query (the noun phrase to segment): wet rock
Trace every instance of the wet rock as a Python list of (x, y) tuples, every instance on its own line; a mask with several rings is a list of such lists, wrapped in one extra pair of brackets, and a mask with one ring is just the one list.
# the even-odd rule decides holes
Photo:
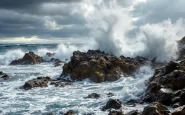
[(65, 84), (61, 83), (62, 82), (57, 82), (51, 81), (50, 85), (54, 85), (56, 87), (65, 87)]
[(7, 74), (2, 72), (1, 70), (0, 72), (0, 78), (5, 79), (3, 80), (8, 80), (8, 79), (12, 77), (8, 75)]
[(169, 89), (162, 88), (158, 91), (153, 93), (148, 93), (143, 100), (145, 101), (143, 102), (151, 102), (149, 103), (154, 102), (159, 102), (163, 104), (168, 106), (171, 105), (172, 101), (172, 96), (173, 92)]
[(65, 65), (65, 62), (58, 59), (53, 58), (49, 61), (52, 62), (53, 62), (55, 67), (62, 66), (64, 63)]
[(131, 106), (136, 106), (137, 102), (138, 103), (140, 102), (137, 100), (131, 99), (124, 104)]
[(171, 115), (185, 115), (185, 106), (184, 106), (177, 108), (171, 112)]
[(110, 99), (102, 109), (102, 111), (104, 111), (108, 109), (120, 109), (122, 105), (121, 101), (117, 99)]
[(154, 74), (150, 80), (148, 81), (150, 82), (146, 91), (145, 94), (143, 101), (146, 102), (159, 102), (163, 104), (163, 105), (175, 107), (174, 108), (184, 105), (185, 103), (183, 95), (184, 90), (183, 90), (185, 87), (185, 60), (181, 60), (183, 61), (175, 62), (172, 61), (167, 64), (167, 65), (156, 70)]
[(63, 115), (75, 115), (75, 112), (73, 110), (69, 110), (68, 112)]
[(12, 78), (11, 77), (7, 75), (4, 75), (0, 78), (3, 78), (5, 80), (10, 79), (8, 78)]
[(108, 115), (123, 115), (125, 114), (121, 111), (110, 111)]
[(51, 81), (50, 77), (38, 77), (38, 78), (31, 80), (28, 81), (24, 84), (23, 89), (27, 90), (38, 87), (48, 87), (48, 82)]
[(32, 52), (28, 52), (30, 53), (26, 53), (22, 59), (15, 60), (10, 63), (10, 65), (30, 65), (39, 64), (43, 62), (45, 62), (45, 60), (41, 57), (37, 55)]
[(83, 98), (92, 98), (97, 99), (101, 97), (101, 95), (96, 93), (91, 93), (93, 94), (90, 94), (86, 97)]
[(164, 113), (164, 111), (168, 111), (167, 107), (166, 107), (163, 105), (159, 103), (153, 103), (144, 108), (143, 113), (142, 111), (142, 115), (164, 115), (161, 113)]
[(47, 52), (46, 54), (48, 57), (52, 57), (55, 53)]
[(184, 49), (185, 41), (185, 37), (184, 37), (176, 43), (178, 43), (178, 60), (180, 60), (184, 59), (185, 55), (185, 47)]
[(72, 58), (71, 56), (71, 61), (63, 66), (63, 72), (60, 76), (66, 78), (69, 74), (72, 80), (82, 80), (86, 78), (88, 78), (94, 82), (101, 83), (99, 82), (110, 81), (115, 81), (119, 79), (122, 76), (131, 74), (136, 71), (137, 67), (138, 68), (147, 62), (146, 60), (143, 60), (135, 58), (127, 58), (122, 56), (119, 58), (118, 58), (115, 56), (107, 54), (98, 50), (90, 50), (86, 53), (78, 51), (76, 51), (74, 52)]
[(56, 115), (53, 113), (48, 113), (50, 114), (46, 114), (49, 115)]
[(115, 95), (112, 93), (108, 93), (107, 96), (109, 97), (113, 97)]
[(137, 110), (134, 110), (130, 112), (125, 115), (141, 115), (142, 112)]

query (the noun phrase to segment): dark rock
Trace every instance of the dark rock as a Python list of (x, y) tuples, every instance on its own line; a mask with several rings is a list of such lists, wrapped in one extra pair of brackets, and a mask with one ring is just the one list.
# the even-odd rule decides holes
[(71, 61), (63, 66), (63, 72), (61, 76), (65, 78), (66, 76), (70, 75), (71, 79), (74, 80), (82, 80), (86, 78), (88, 78), (97, 83), (107, 81), (115, 81), (119, 79), (122, 76), (131, 74), (136, 71), (136, 69), (145, 64), (146, 64), (147, 60), (143, 60), (135, 58), (126, 58), (122, 56), (119, 58), (118, 58), (115, 56), (107, 54), (98, 50), (90, 50), (86, 53), (80, 52), (81, 51), (76, 51), (74, 52), (72, 58), (71, 56)]
[(56, 67), (61, 66), (64, 64), (65, 64), (65, 62), (58, 59), (53, 58), (49, 61), (52, 62), (54, 62), (54, 66)]
[(92, 98), (97, 99), (101, 97), (101, 95), (96, 93), (91, 93), (93, 94), (90, 94), (86, 97), (83, 98)]
[(75, 115), (75, 112), (73, 110), (69, 110), (68, 112), (63, 115)]
[(171, 112), (171, 115), (185, 115), (185, 106), (184, 106), (177, 108)]
[(2, 72), (1, 70), (0, 72), (0, 78), (5, 79), (3, 80), (8, 80), (8, 79), (12, 77), (8, 75), (7, 74)]
[(60, 82), (56, 82), (52, 81), (50, 84), (50, 85), (54, 85), (56, 87), (65, 87), (65, 84), (64, 84)]
[(168, 111), (167, 107), (166, 107), (163, 105), (159, 103), (153, 103), (144, 108), (144, 111), (143, 109), (142, 115), (162, 115), (162, 113), (160, 112)]
[(108, 109), (120, 109), (122, 105), (121, 101), (117, 99), (110, 99), (102, 109), (102, 111), (104, 111)]
[(47, 52), (46, 54), (48, 57), (52, 57), (55, 53)]
[(12, 78), (11, 77), (7, 75), (4, 75), (0, 78), (3, 78), (5, 80), (10, 79), (8, 78)]
[(130, 112), (125, 115), (141, 115), (142, 112), (137, 110), (134, 110)]
[(43, 62), (45, 62), (45, 60), (41, 57), (37, 55), (32, 52), (28, 52), (30, 53), (26, 53), (22, 59), (15, 60), (10, 63), (10, 65), (30, 65), (39, 64)]
[(108, 93), (107, 96), (109, 97), (113, 97), (115, 95), (112, 93)]
[(27, 90), (38, 87), (48, 87), (48, 82), (52, 80), (48, 77), (39, 77), (36, 79), (30, 80), (25, 83), (23, 87), (23, 89)]
[(147, 96), (146, 94), (143, 100), (145, 102), (159, 102), (165, 105), (169, 106), (171, 104), (172, 100), (172, 94), (173, 92), (169, 89), (162, 88), (158, 91), (153, 93), (152, 92), (147, 94)]
[(184, 49), (185, 41), (185, 37), (184, 37), (176, 43), (178, 43), (178, 59), (176, 60), (180, 60), (184, 59), (185, 55), (184, 56), (185, 52), (185, 47)]
[(136, 106), (137, 102), (138, 103), (140, 102), (137, 100), (132, 99), (128, 101), (124, 104), (131, 106)]
[(125, 114), (121, 111), (110, 111), (108, 115), (123, 115)]

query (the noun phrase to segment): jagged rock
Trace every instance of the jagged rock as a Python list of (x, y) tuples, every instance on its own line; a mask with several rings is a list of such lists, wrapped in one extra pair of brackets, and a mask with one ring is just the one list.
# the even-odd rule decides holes
[(109, 92), (107, 95), (109, 97), (115, 96), (114, 95), (114, 94)]
[(49, 84), (51, 85), (55, 85), (55, 87), (65, 87), (65, 84), (64, 84), (60, 82), (55, 82), (53, 81)]
[(0, 78), (5, 79), (3, 80), (8, 80), (8, 79), (12, 77), (8, 75), (7, 74), (2, 72), (1, 70), (0, 72)]
[(162, 113), (168, 113), (169, 112), (167, 108), (168, 107), (166, 107), (163, 105), (159, 103), (153, 103), (144, 108), (143, 113), (142, 111), (142, 115), (165, 115)]
[(185, 106), (184, 106), (177, 108), (171, 112), (171, 115), (185, 115)]
[(63, 115), (75, 115), (75, 112), (73, 110), (69, 110), (68, 112)]
[(150, 82), (146, 91), (145, 94), (143, 101), (146, 102), (159, 102), (165, 105), (174, 107), (175, 108), (176, 108), (185, 104), (183, 92), (184, 92), (185, 84), (185, 60), (181, 60), (183, 61), (175, 62), (172, 61), (167, 64), (167, 65), (156, 70), (154, 74), (150, 80), (148, 81)]
[(52, 57), (55, 53), (47, 52), (46, 54), (48, 57)]
[(125, 114), (121, 111), (110, 111), (108, 115), (123, 115)]
[(185, 55), (184, 56), (185, 52), (185, 46), (184, 48), (185, 44), (185, 37), (184, 37), (176, 43), (178, 43), (178, 60), (180, 60), (184, 59)]
[(107, 54), (98, 50), (90, 50), (86, 53), (80, 52), (81, 51), (76, 51), (74, 52), (72, 58), (71, 56), (71, 61), (63, 66), (63, 72), (61, 76), (62, 77), (66, 78), (69, 74), (72, 80), (82, 80), (86, 78), (91, 78), (89, 79), (95, 82), (113, 81), (117, 80), (122, 76), (128, 75), (133, 73), (138, 68), (142, 65), (146, 64), (147, 61), (143, 59), (139, 58), (126, 58), (122, 56), (119, 58), (118, 58), (115, 56)]
[(117, 99), (110, 99), (102, 109), (102, 111), (104, 111), (108, 109), (120, 109), (122, 105), (121, 101)]
[(125, 115), (141, 115), (142, 112), (137, 110), (134, 110), (130, 112)]
[(36, 79), (30, 80), (25, 83), (23, 87), (23, 89), (27, 90), (38, 87), (48, 87), (48, 82), (51, 81), (50, 77), (39, 77)]
[(83, 98), (92, 98), (97, 99), (101, 97), (101, 95), (96, 93), (91, 93), (93, 94), (90, 94), (86, 97)]
[(65, 64), (65, 62), (58, 59), (53, 58), (49, 61), (52, 62), (54, 62), (54, 66), (56, 67), (61, 66), (64, 64)]
[(28, 52), (30, 53), (26, 53), (22, 59), (15, 60), (10, 63), (10, 65), (30, 65), (39, 64), (43, 62), (45, 62), (45, 60), (41, 57), (37, 55), (32, 52)]

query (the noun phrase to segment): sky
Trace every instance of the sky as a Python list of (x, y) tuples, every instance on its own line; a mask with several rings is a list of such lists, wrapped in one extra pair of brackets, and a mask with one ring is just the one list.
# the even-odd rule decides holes
[[(185, 12), (184, 6), (185, 2), (184, 0), (0, 0), (0, 42), (2, 43), (6, 42), (15, 43), (34, 43), (32, 42), (41, 43), (48, 43), (71, 42), (92, 42), (91, 38), (96, 42), (104, 42), (105, 39), (101, 39), (100, 37), (110, 37), (108, 33), (113, 33), (114, 30), (122, 30), (119, 34), (124, 33), (124, 36), (119, 37), (138, 35), (138, 31), (145, 31), (142, 33), (152, 33), (149, 36), (153, 34), (157, 32), (160, 33), (161, 31), (154, 30), (155, 32), (152, 29), (154, 26), (160, 30), (162, 26), (164, 31), (175, 31), (175, 34), (181, 33), (181, 29), (185, 26), (181, 26), (184, 24)], [(101, 34), (98, 30), (108, 28), (104, 34), (107, 36), (97, 36)], [(119, 26), (114, 26), (119, 24), (126, 28), (122, 28)], [(164, 30), (170, 26), (172, 30)], [(168, 33), (163, 36), (169, 37)], [(181, 34), (177, 36), (182, 37), (184, 36)], [(174, 37), (177, 37), (176, 35), (170, 35)], [(179, 28), (174, 30), (173, 28)]]

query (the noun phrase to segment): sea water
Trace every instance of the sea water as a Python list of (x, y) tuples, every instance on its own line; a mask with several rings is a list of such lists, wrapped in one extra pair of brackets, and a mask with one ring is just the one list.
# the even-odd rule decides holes
[[(73, 110), (80, 115), (91, 113), (93, 113), (96, 115), (107, 115), (109, 111), (101, 111), (101, 109), (106, 103), (110, 99), (118, 99), (122, 101), (123, 105), (121, 109), (124, 113), (126, 113), (132, 110), (142, 110), (146, 104), (132, 106), (124, 104), (131, 99), (138, 99), (144, 92), (146, 88), (145, 81), (149, 79), (152, 75), (154, 71), (151, 67), (145, 66), (140, 68), (133, 76), (127, 77), (123, 77), (115, 82), (94, 83), (87, 79), (80, 81), (74, 82), (72, 86), (61, 87), (49, 86), (45, 88), (37, 88), (26, 91), (20, 88), (26, 81), (42, 76), (48, 76), (54, 79), (60, 76), (62, 72), (62, 66), (56, 67), (51, 63), (45, 63), (34, 65), (17, 65), (13, 66), (9, 64), (12, 60), (22, 58), (26, 52), (31, 51), (36, 53), (41, 56), (48, 51), (57, 51), (58, 46), (55, 44), (1, 44), (0, 47), (0, 70), (9, 75), (13, 77), (7, 80), (0, 79), (0, 114), (5, 115), (45, 115), (49, 113), (53, 113), (58, 114), (67, 112), (69, 110)], [(97, 93), (102, 95), (99, 99), (83, 99), (87, 96), (92, 93)], [(112, 97), (108, 97), (107, 94), (112, 93), (115, 95)]]

